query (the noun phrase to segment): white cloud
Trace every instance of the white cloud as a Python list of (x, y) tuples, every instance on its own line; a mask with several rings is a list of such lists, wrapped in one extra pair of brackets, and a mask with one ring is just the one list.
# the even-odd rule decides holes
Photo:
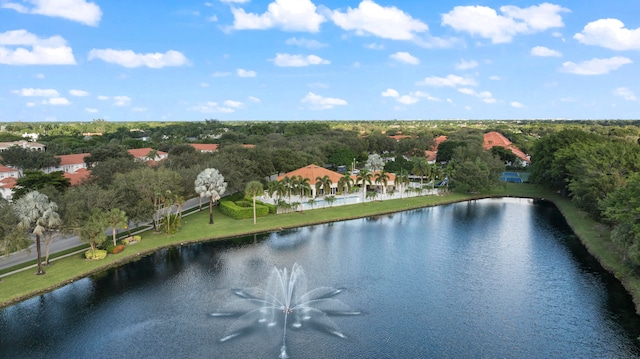
[(581, 75), (599, 75), (606, 74), (621, 67), (621, 66), (632, 63), (632, 60), (625, 57), (613, 57), (609, 58), (596, 58), (578, 63), (570, 62), (564, 62), (562, 65), (562, 70), (569, 73)]
[(92, 113), (97, 113), (98, 111), (98, 109), (94, 108), (85, 108), (85, 110), (84, 108), (85, 112)]
[(210, 87), (210, 84), (205, 82), (202, 82), (198, 85), (200, 85), (200, 87), (206, 88)]
[(491, 104), (496, 102), (496, 100), (493, 96), (491, 92), (487, 91), (478, 92), (473, 89), (469, 88), (460, 88), (459, 87), (458, 92), (468, 95), (480, 98), (483, 102)]
[(509, 43), (514, 36), (521, 34), (530, 34), (540, 32), (552, 28), (564, 26), (560, 13), (571, 11), (558, 5), (544, 3), (540, 5), (521, 8), (514, 6), (503, 6), (499, 8), (503, 15), (498, 14), (494, 9), (484, 6), (457, 6), (450, 12), (442, 15), (442, 25), (448, 25), (458, 31), (467, 32), (484, 38), (491, 39), (492, 43)]
[(247, 70), (241, 68), (237, 70), (237, 76), (243, 78), (247, 78), (256, 77), (257, 75), (255, 71)]
[(510, 106), (516, 108), (524, 108), (524, 105), (522, 103), (515, 101), (514, 101), (510, 103)]
[(323, 48), (328, 46), (327, 44), (319, 42), (319, 41), (311, 39), (312, 40), (302, 38), (300, 39), (294, 37), (289, 39), (288, 39), (284, 42), (288, 45), (293, 45), (303, 47), (310, 49), (318, 49)]
[(502, 79), (499, 76), (493, 75), (488, 78), (493, 81), (498, 81)]
[(309, 91), (306, 96), (300, 102), (309, 104), (311, 109), (316, 110), (330, 109), (336, 106), (342, 106), (347, 105), (347, 101), (337, 98), (331, 98), (325, 97), (315, 94)]
[(14, 90), (11, 92), (20, 96), (29, 97), (59, 97), (59, 92), (54, 89), (47, 89), (27, 88), (23, 88), (19, 90)]
[(313, 82), (315, 83), (310, 83), (306, 85), (310, 88), (316, 88), (325, 89), (330, 87), (328, 84), (320, 82)]
[(52, 97), (40, 102), (44, 105), (48, 105), (59, 106), (69, 105), (70, 103), (67, 98), (59, 97)]
[(225, 77), (230, 76), (233, 74), (230, 72), (224, 72), (218, 71), (211, 74), (213, 75), (211, 76), (216, 77)]
[(207, 21), (212, 22), (217, 22), (218, 20), (217, 16), (215, 15), (213, 15), (209, 17), (208, 16)]
[(98, 95), (100, 96), (97, 96), (98, 100), (105, 101), (110, 99), (110, 97), (102, 95)]
[(345, 30), (349, 31), (353, 30), (358, 36), (373, 35), (382, 38), (396, 40), (413, 40), (417, 38), (417, 33), (428, 32), (428, 26), (419, 20), (413, 18), (401, 10), (393, 6), (387, 7), (383, 7), (370, 0), (363, 0), (356, 9), (349, 7), (345, 14), (337, 10), (332, 12), (331, 18), (336, 25)]
[(364, 47), (368, 49), (377, 50), (382, 50), (385, 48), (384, 45), (375, 43), (368, 43), (370, 44), (365, 44)]
[(331, 62), (329, 60), (323, 59), (315, 55), (307, 55), (309, 56), (284, 54), (278, 53), (273, 60), (276, 66), (285, 67), (303, 67), (311, 65), (329, 64)]
[(417, 103), (420, 100), (416, 97), (411, 95), (405, 95), (398, 97), (397, 100), (400, 103), (405, 105), (409, 105)]
[(389, 56), (391, 58), (399, 62), (415, 65), (418, 65), (420, 62), (420, 60), (409, 53), (407, 52), (397, 52)]
[(113, 98), (114, 102), (113, 106), (129, 106), (131, 102), (131, 98), (127, 96), (114, 96)]
[(131, 111), (136, 112), (144, 112), (148, 111), (148, 108), (144, 107), (135, 107), (134, 109), (133, 107)]
[(532, 56), (547, 57), (562, 57), (562, 53), (556, 50), (553, 50), (543, 46), (536, 46), (531, 49), (530, 53)]
[(467, 70), (475, 68), (479, 66), (478, 62), (474, 60), (467, 61), (467, 60), (462, 59), (460, 62), (455, 65), (455, 68), (458, 70)]
[(40, 79), (45, 79), (45, 75), (41, 73), (37, 73), (39, 74), (34, 75), (35, 78)]
[(415, 96), (421, 98), (425, 98), (430, 101), (437, 102), (443, 101), (441, 99), (430, 95), (430, 94), (421, 91), (417, 91), (413, 93), (411, 93)]
[(614, 50), (640, 50), (640, 28), (632, 30), (624, 28), (624, 23), (617, 19), (607, 18), (609, 19), (602, 19), (589, 23), (583, 28), (582, 32), (574, 35), (574, 39), (584, 44), (600, 46), (606, 48)]
[(49, 38), (41, 38), (25, 30), (14, 30), (0, 33), (0, 64), (11, 65), (75, 65), (76, 63), (72, 50), (66, 43), (66, 40), (60, 36), (53, 36)]
[(244, 30), (249, 29), (258, 30), (274, 28), (279, 28), (286, 31), (303, 31), (315, 33), (319, 31), (320, 25), (325, 21), (325, 17), (316, 12), (317, 8), (310, 0), (276, 0), (269, 4), (266, 12), (262, 14), (248, 13), (243, 9), (232, 7), (231, 10), (234, 16), (234, 22), (231, 28), (238, 30)]
[(27, 105), (25, 106), (30, 107), (35, 107), (37, 104), (33, 102), (29, 102), (25, 104)]
[(232, 108), (220, 106), (217, 102), (209, 101), (205, 103), (187, 108), (190, 111), (205, 113), (232, 113), (236, 111)]
[(259, 103), (262, 101), (258, 98), (253, 96), (249, 96), (248, 99), (253, 102), (255, 103)]
[(616, 96), (622, 97), (624, 99), (628, 101), (637, 101), (637, 98), (633, 91), (625, 87), (619, 87), (614, 90), (613, 93)]
[(434, 76), (425, 78), (424, 80), (417, 83), (419, 85), (423, 85), (437, 87), (446, 87), (469, 86), (478, 86), (475, 80), (471, 78), (465, 78), (455, 75), (451, 74), (446, 77), (440, 77)]
[(390, 88), (381, 93), (382, 98), (383, 97), (389, 97), (398, 98), (399, 96), (399, 92), (394, 89), (393, 89)]
[(226, 100), (224, 103), (225, 106), (232, 108), (239, 108), (245, 105), (242, 102), (230, 100)]
[(144, 66), (151, 68), (161, 68), (169, 66), (182, 66), (188, 64), (188, 60), (181, 52), (170, 50), (165, 53), (157, 53), (139, 54), (129, 50), (99, 49), (93, 49), (89, 51), (88, 60), (100, 59), (106, 62), (115, 64), (129, 68)]
[(102, 14), (100, 7), (94, 3), (83, 0), (22, 0), (33, 6), (25, 6), (20, 3), (8, 2), (2, 4), (2, 8), (12, 9), (21, 13), (32, 14), (36, 14), (54, 17), (59, 17), (78, 22), (91, 26), (97, 26), (100, 21)]
[(82, 97), (88, 96), (90, 95), (89, 92), (82, 90), (73, 89), (69, 91), (69, 93), (71, 96)]

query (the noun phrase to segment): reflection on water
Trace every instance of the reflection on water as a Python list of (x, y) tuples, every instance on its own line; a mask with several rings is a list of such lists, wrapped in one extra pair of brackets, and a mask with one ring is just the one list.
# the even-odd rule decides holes
[[(553, 205), (518, 199), (489, 199), (410, 211), (388, 215), (215, 242), (171, 248), (7, 308), (0, 311), (0, 358), (118, 358), (127, 357), (192, 358), (275, 358), (285, 342), (288, 355), (298, 358), (422, 358), (426, 357), (469, 358), (626, 358), (639, 357), (640, 320), (627, 293), (582, 247)], [(250, 337), (219, 341), (239, 331), (236, 320), (212, 319), (210, 312), (224, 312), (235, 301), (267, 300), (254, 289), (266, 290), (270, 278), (291, 278), (295, 262), (304, 268), (307, 286), (302, 292), (321, 287), (340, 288), (339, 301), (368, 314), (359, 317), (331, 316), (331, 325), (325, 326), (309, 314), (314, 308), (327, 314), (327, 306), (303, 305), (296, 321), (292, 302), (278, 306), (281, 312), (264, 310), (264, 305), (251, 307), (263, 315), (252, 319), (280, 328), (276, 331), (257, 330)], [(326, 330), (295, 330), (295, 335), (282, 335), (295, 325), (315, 325)], [(323, 290), (316, 299), (339, 299)], [(333, 330), (348, 337), (339, 340)]]

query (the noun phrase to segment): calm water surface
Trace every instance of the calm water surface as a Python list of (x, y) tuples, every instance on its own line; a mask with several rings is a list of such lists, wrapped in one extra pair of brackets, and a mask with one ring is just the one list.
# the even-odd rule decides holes
[(75, 283), (0, 311), (0, 358), (277, 358), (282, 344), (281, 331), (259, 329), (225, 342), (219, 342), (237, 322), (232, 318), (217, 318), (210, 315), (237, 299), (232, 290), (262, 285), (273, 268), (291, 268), (296, 261), (305, 270), (309, 289), (326, 286), (344, 289), (336, 298), (363, 315), (331, 318), (347, 339), (342, 339), (311, 327), (287, 330), (288, 354), (296, 358), (640, 358), (640, 321), (625, 290), (589, 256), (573, 235), (555, 207), (522, 199), (489, 199), (411, 211), (383, 216), (302, 228), (229, 241), (187, 246), (164, 250), (135, 262)]

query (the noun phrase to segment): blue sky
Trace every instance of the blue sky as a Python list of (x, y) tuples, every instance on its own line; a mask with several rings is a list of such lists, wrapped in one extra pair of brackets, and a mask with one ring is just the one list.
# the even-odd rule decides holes
[(0, 121), (90, 121), (99, 117), (108, 121), (297, 120), (488, 119), (640, 119), (640, 3), (636, 0), (486, 1), (366, 0), (358, 1), (286, 0), (130, 1), (104, 0), (0, 0)]

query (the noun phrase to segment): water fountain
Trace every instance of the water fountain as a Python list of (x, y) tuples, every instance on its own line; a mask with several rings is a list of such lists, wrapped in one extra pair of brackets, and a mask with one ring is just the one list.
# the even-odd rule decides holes
[(240, 298), (226, 305), (223, 310), (210, 314), (215, 317), (232, 317), (237, 318), (220, 342), (224, 342), (240, 336), (249, 334), (261, 326), (269, 330), (282, 327), (282, 342), (279, 358), (288, 358), (287, 347), (287, 329), (296, 330), (306, 328), (319, 330), (343, 339), (347, 337), (329, 317), (340, 316), (358, 315), (362, 312), (350, 310), (346, 304), (339, 300), (332, 298), (341, 293), (340, 289), (329, 287), (320, 287), (307, 291), (307, 280), (305, 271), (295, 262), (289, 274), (288, 268), (279, 269), (275, 266), (263, 287), (255, 287), (238, 290), (234, 290), (234, 294)]

